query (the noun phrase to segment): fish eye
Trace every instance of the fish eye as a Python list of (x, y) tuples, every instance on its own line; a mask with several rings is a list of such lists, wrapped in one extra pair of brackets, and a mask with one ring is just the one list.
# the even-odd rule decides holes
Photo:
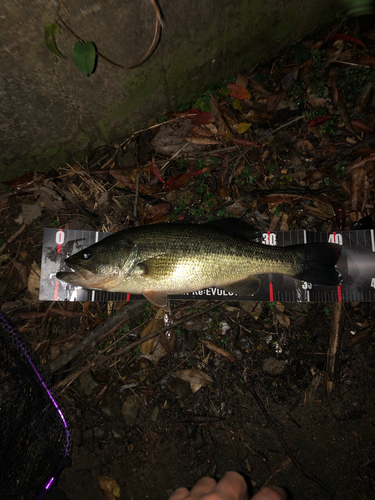
[(91, 254), (89, 251), (85, 251), (83, 254), (83, 259), (86, 260), (90, 259), (92, 255)]

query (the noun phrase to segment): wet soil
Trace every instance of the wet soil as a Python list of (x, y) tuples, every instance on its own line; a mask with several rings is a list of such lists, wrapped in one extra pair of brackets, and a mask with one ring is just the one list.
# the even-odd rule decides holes
[[(70, 415), (74, 434), (73, 466), (62, 474), (60, 486), (71, 499), (103, 499), (97, 480), (98, 474), (115, 478), (121, 489), (121, 499), (165, 499), (176, 488), (183, 485), (191, 486), (203, 475), (221, 476), (228, 470), (240, 471), (247, 475), (256, 490), (265, 484), (285, 485), (293, 492), (295, 499), (355, 499), (374, 498), (375, 462), (374, 333), (369, 334), (360, 345), (350, 344), (360, 328), (355, 321), (373, 314), (373, 306), (345, 307), (345, 325), (335, 387), (329, 399), (324, 397), (326, 378), (325, 372), (330, 326), (330, 305), (287, 305), (286, 312), (293, 319), (289, 328), (272, 325), (273, 311), (265, 306), (258, 321), (243, 311), (237, 302), (220, 311), (217, 329), (213, 328), (209, 336), (217, 342), (225, 341), (225, 349), (236, 355), (240, 361), (232, 363), (203, 351), (196, 334), (184, 329), (178, 339), (176, 351), (154, 366), (146, 361), (147, 379), (132, 389), (126, 389), (113, 372), (114, 382), (104, 399), (95, 405), (96, 397), (104, 383), (99, 383), (88, 397), (83, 391), (94, 386), (95, 374), (66, 393), (62, 400)], [(212, 377), (213, 383), (192, 393), (189, 384), (173, 376), (175, 369), (189, 364), (199, 366)], [(128, 373), (127, 379), (138, 379), (143, 362), (133, 356), (119, 373)], [(121, 413), (123, 402), (135, 398), (136, 416), (129, 426)], [(270, 358), (284, 363), (284, 367), (277, 365), (267, 373), (264, 364)], [(230, 326), (224, 337), (219, 333), (225, 320)], [(133, 420), (127, 411), (125, 418)]]

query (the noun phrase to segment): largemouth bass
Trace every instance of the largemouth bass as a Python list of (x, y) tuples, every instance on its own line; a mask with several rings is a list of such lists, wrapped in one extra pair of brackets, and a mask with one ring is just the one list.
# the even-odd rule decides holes
[(266, 273), (279, 273), (312, 283), (331, 286), (341, 284), (341, 274), (335, 266), (340, 256), (341, 247), (335, 244), (325, 243), (294, 245), (285, 247), (269, 246), (251, 241), (249, 234), (234, 222), (232, 230), (228, 229), (228, 222), (221, 228), (219, 222), (203, 224), (163, 223), (133, 228), (116, 233), (66, 259), (66, 264), (75, 272), (57, 272), (57, 278), (65, 282), (84, 288), (144, 295), (146, 299), (156, 306), (169, 309), (168, 294), (179, 294), (196, 291), (211, 287), (221, 288), (239, 295), (255, 295), (261, 287), (261, 281), (256, 275)]

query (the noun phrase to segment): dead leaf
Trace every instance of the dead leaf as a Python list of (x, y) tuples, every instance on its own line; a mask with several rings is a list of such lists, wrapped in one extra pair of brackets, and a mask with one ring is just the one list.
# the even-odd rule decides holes
[(10, 181), (2, 181), (2, 183), (11, 187), (15, 190), (21, 190), (34, 185), (39, 185), (43, 184), (45, 178), (44, 174), (36, 172), (24, 174)]
[(126, 174), (122, 171), (118, 169), (111, 169), (110, 172), (110, 176), (111, 174), (116, 180), (122, 184), (126, 185), (133, 184), (134, 182), (130, 177), (130, 176)]
[(230, 137), (230, 139), (229, 139), (233, 144), (240, 145), (246, 147), (250, 147), (254, 145), (254, 142), (245, 139), (234, 137)]
[(375, 161), (375, 154), (371, 154), (371, 155), (359, 161), (356, 161), (354, 162), (346, 168), (346, 172), (350, 172), (356, 169), (361, 166), (366, 164), (366, 163), (371, 161)]
[(331, 203), (327, 203), (323, 201), (318, 200), (314, 200), (314, 204), (316, 208), (317, 208), (326, 215), (326, 218), (331, 218), (335, 216), (333, 207)]
[(201, 137), (211, 137), (213, 134), (209, 129), (200, 125), (196, 125), (190, 130), (190, 134), (194, 136)]
[(176, 337), (174, 330), (171, 330), (160, 335), (158, 339), (158, 340), (160, 344), (163, 348), (165, 352), (169, 354), (173, 351), (175, 345)]
[[(147, 359), (153, 363), (154, 364), (156, 364), (161, 358), (167, 354), (166, 350), (163, 347), (159, 341), (157, 341), (153, 349), (152, 353), (142, 354), (140, 357)], [(145, 368), (141, 376), (142, 381), (146, 378), (147, 372)]]
[(112, 191), (104, 191), (102, 192), (101, 192), (97, 195), (96, 200), (99, 206), (100, 210), (104, 213), (108, 213), (111, 207), (112, 197)]
[(41, 208), (38, 203), (34, 201), (27, 198), (26, 198), (22, 200), (22, 208), (23, 222), (26, 224), (30, 224), (33, 220), (37, 219), (41, 216), (42, 212)]
[[(275, 231), (279, 222), (281, 216), (274, 215), (270, 223), (270, 231)], [(271, 208), (269, 204), (269, 208), (271, 211)]]
[(34, 301), (38, 301), (39, 299), (40, 277), (41, 272), (40, 268), (36, 262), (34, 261), (31, 266), (29, 275), (28, 280), (28, 291)]
[(205, 149), (205, 145), (191, 144), (186, 142), (185, 138), (193, 127), (191, 121), (185, 118), (166, 124), (157, 131), (151, 142), (151, 144), (156, 151), (166, 156), (176, 156), (177, 158), (183, 155), (197, 154), (197, 152)]
[(204, 128), (209, 131), (214, 135), (218, 135), (218, 131), (219, 132), (217, 127), (213, 124), (206, 124)]
[(239, 217), (242, 215), (247, 211), (248, 207), (244, 202), (240, 201), (235, 201), (232, 205), (228, 206), (227, 211), (227, 213), (231, 215), (236, 215), (234, 216)]
[(284, 203), (294, 206), (296, 203), (298, 199), (302, 199), (303, 197), (304, 196), (296, 195), (292, 197), (289, 195), (272, 194), (258, 200), (260, 205), (261, 204), (266, 203), (266, 204), (273, 203), (278, 205)]
[(339, 96), (339, 93), (336, 80), (334, 79), (336, 78), (331, 78), (330, 81), (331, 92), (332, 92), (334, 104), (337, 105), (338, 100)]
[(278, 93), (270, 95), (268, 98), (267, 106), (267, 110), (268, 112), (272, 111), (276, 109), (280, 102), (284, 100), (286, 96), (286, 91), (287, 90), (283, 89), (278, 92)]
[(187, 142), (199, 145), (219, 145), (221, 144), (218, 140), (207, 138), (209, 137), (191, 137), (187, 136), (184, 138)]
[(233, 127), (235, 131), (236, 132), (241, 134), (245, 132), (251, 127), (251, 123), (240, 123), (238, 124), (237, 124)]
[(231, 91), (231, 95), (234, 99), (241, 100), (247, 99), (251, 97), (249, 91), (244, 87), (240, 85), (231, 83), (227, 83), (227, 89), (228, 87)]
[(242, 113), (242, 109), (239, 99), (234, 99), (232, 103), (232, 107), (237, 110), (241, 113)]
[(329, 36), (326, 40), (326, 41), (333, 40), (341, 40), (346, 41), (350, 43), (356, 44), (360, 46), (365, 49), (367, 49), (366, 48), (362, 41), (349, 35), (340, 33), (336, 33), (334, 34)]
[(369, 125), (368, 125), (361, 121), (356, 119), (352, 119), (351, 122), (352, 127), (354, 131), (365, 133), (373, 133), (374, 131), (373, 127)]
[(52, 188), (46, 186), (47, 182), (45, 181), (43, 186), (39, 186), (34, 192), (34, 196), (40, 206), (48, 210), (56, 210), (64, 207), (64, 205), (61, 196), (56, 193)]
[[(167, 353), (171, 353), (174, 349), (176, 338), (176, 334), (174, 328), (159, 335), (158, 340), (163, 348)], [(164, 326), (169, 326), (174, 324), (174, 318), (173, 313), (169, 312), (165, 312), (163, 316), (163, 322)]]
[(209, 341), (205, 341), (203, 340), (202, 342), (206, 347), (214, 352), (220, 356), (224, 357), (227, 361), (233, 362), (237, 362), (240, 360), (234, 356), (229, 352), (217, 346), (213, 343)]
[[(159, 308), (154, 317), (148, 322), (144, 328), (140, 333), (140, 339), (148, 335), (158, 329), (162, 327), (163, 323), (164, 311)], [(142, 354), (146, 354), (152, 351), (156, 338), (150, 340), (141, 344), (140, 347)]]
[(347, 107), (345, 98), (343, 94), (341, 93), (340, 92), (338, 97), (337, 104), (337, 108), (345, 125), (346, 129), (352, 133), (354, 133)]
[(225, 180), (226, 180), (229, 168), (229, 161), (230, 157), (228, 154), (224, 154), (224, 155), (221, 162), (219, 171), (217, 173), (217, 177), (220, 181), (222, 186), (225, 187)]
[(252, 109), (246, 114), (246, 119), (248, 119), (252, 122), (263, 122), (268, 121), (272, 119), (272, 114), (257, 110)]
[(120, 496), (120, 488), (116, 480), (108, 476), (105, 476), (97, 475), (97, 479), (99, 486), (103, 491), (107, 499), (108, 500), (115, 500), (119, 498)]
[(211, 93), (210, 105), (212, 113), (215, 118), (216, 123), (218, 126), (217, 132), (217, 136), (224, 138), (227, 132), (230, 132), (230, 130), (222, 115), (220, 106), (219, 105), (216, 97), (212, 94)]
[(184, 111), (183, 114), (189, 118), (192, 124), (197, 125), (212, 123), (216, 120), (215, 119), (212, 114), (209, 113), (198, 109), (189, 109), (191, 110)]
[(330, 103), (330, 99), (325, 97), (320, 97), (313, 94), (307, 94), (307, 97), (310, 105), (314, 108), (324, 108)]
[(171, 204), (163, 202), (165, 203), (160, 203), (156, 205), (150, 206), (147, 207), (144, 220), (148, 223), (153, 222), (160, 219), (164, 216), (168, 214), (170, 209), (170, 205)]
[(207, 374), (199, 370), (195, 369), (187, 369), (183, 370), (175, 371), (174, 375), (183, 380), (192, 384), (198, 384), (202, 386), (209, 384), (213, 382), (211, 377)]
[(329, 144), (323, 147), (323, 156), (330, 156), (338, 153), (344, 149), (343, 146), (338, 145), (334, 144)]
[(225, 200), (228, 195), (229, 191), (229, 188), (227, 187), (222, 187), (220, 191), (220, 193), (222, 200)]
[(241, 87), (246, 88), (248, 83), (248, 78), (239, 73), (238, 72), (237, 77), (235, 84), (241, 86)]
[[(304, 206), (305, 210), (316, 217), (322, 218), (325, 219), (330, 219), (334, 216), (334, 212), (331, 216), (326, 213), (318, 208), (311, 206)], [(331, 205), (331, 207), (333, 213), (333, 209)]]
[(290, 327), (290, 318), (288, 315), (284, 314), (285, 307), (283, 304), (276, 302), (275, 305), (275, 317), (279, 323), (286, 327)]
[(289, 230), (289, 226), (287, 222), (288, 218), (288, 214), (284, 213), (281, 218), (280, 225), (280, 230), (283, 231), (287, 231)]
[(179, 188), (185, 184), (189, 181), (191, 177), (196, 177), (202, 175), (207, 172), (213, 170), (213, 166), (203, 168), (203, 169), (194, 170), (194, 166), (190, 166), (187, 172), (173, 177), (167, 181), (165, 183), (163, 187), (163, 191), (167, 192), (173, 189)]
[(303, 138), (299, 139), (295, 142), (295, 149), (299, 151), (305, 152), (309, 152), (308, 151), (312, 152), (314, 151), (314, 147), (310, 141), (306, 139), (301, 139)]
[(297, 78), (299, 72), (299, 68), (298, 65), (295, 69), (283, 77), (280, 83), (284, 90), (289, 90), (294, 84)]
[(368, 56), (363, 56), (359, 59), (358, 63), (360, 64), (367, 65), (372, 66), (370, 65), (375, 65), (375, 56), (367, 55)]
[(363, 201), (362, 194), (364, 186), (365, 176), (365, 169), (361, 167), (362, 168), (357, 168), (352, 171), (350, 189), (350, 195), (351, 207), (353, 211), (358, 211), (362, 210)]
[(269, 92), (265, 89), (263, 85), (251, 79), (250, 81), (249, 79), (249, 85), (253, 87), (262, 97), (267, 98), (268, 98), (269, 94)]
[(29, 271), (28, 266), (24, 263), (15, 260), (13, 263), (19, 275), (21, 282), (22, 289), (28, 286), (28, 281)]
[(114, 307), (113, 305), (114, 310), (118, 312), (119, 311), (123, 309), (129, 302), (127, 301), (116, 301), (118, 302), (114, 302)]
[(232, 177), (235, 179), (236, 178), (244, 171), (245, 167), (245, 160), (242, 160), (238, 167), (236, 169), (233, 173)]

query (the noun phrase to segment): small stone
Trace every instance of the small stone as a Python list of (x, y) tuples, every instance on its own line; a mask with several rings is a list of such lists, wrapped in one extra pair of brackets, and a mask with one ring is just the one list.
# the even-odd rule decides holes
[(172, 381), (171, 380), (170, 385), (180, 399), (182, 401), (192, 394), (191, 388), (189, 383), (179, 379), (176, 379)]
[(105, 405), (101, 407), (101, 412), (104, 417), (110, 420), (112, 420), (117, 417), (121, 417), (121, 411), (118, 402), (114, 400), (111, 400)]
[(258, 319), (260, 315), (261, 314), (265, 304), (264, 302), (243, 301), (242, 300), (239, 304), (242, 309), (255, 319)]
[(115, 442), (115, 443), (120, 444), (122, 444), (125, 438), (125, 431), (120, 427), (113, 427), (112, 430), (112, 435)]
[(94, 391), (97, 386), (99, 385), (98, 383), (89, 371), (85, 371), (79, 378), (80, 385), (82, 390), (86, 396), (90, 396)]
[(102, 427), (95, 427), (93, 430), (93, 432), (94, 436), (97, 441), (101, 441), (105, 439), (107, 435), (107, 434), (106, 430)]
[(246, 336), (240, 338), (238, 342), (238, 345), (240, 349), (245, 350), (249, 348), (253, 345), (253, 342), (250, 337)]
[(273, 358), (269, 358), (264, 362), (263, 367), (263, 371), (268, 374), (274, 376), (280, 375), (284, 370), (287, 362)]
[(132, 395), (128, 397), (128, 398), (123, 404), (121, 409), (121, 413), (127, 424), (127, 425), (132, 426), (135, 422), (137, 418), (140, 406), (139, 400), (138, 399), (136, 395)]
[(160, 411), (158, 406), (155, 406), (152, 411), (151, 416), (151, 421), (155, 422), (157, 419), (159, 414), (159, 410)]

